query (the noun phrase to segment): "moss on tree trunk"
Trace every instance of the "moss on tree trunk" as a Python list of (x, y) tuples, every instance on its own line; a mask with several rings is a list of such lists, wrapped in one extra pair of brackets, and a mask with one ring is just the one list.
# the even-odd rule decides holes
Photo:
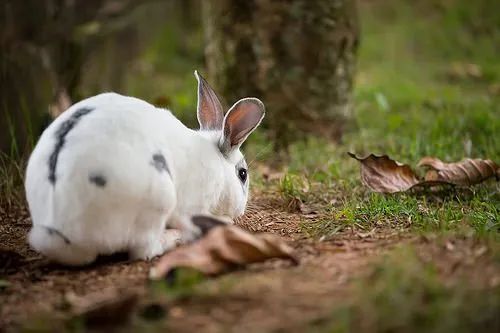
[(358, 25), (354, 0), (250, 0), (246, 1), (215, 0), (203, 1), (204, 25), (207, 39), (206, 56), (209, 76), (222, 96), (233, 102), (239, 98), (251, 95), (263, 99), (267, 109), (267, 125), (274, 137), (277, 147), (282, 147), (305, 132), (315, 132), (332, 137), (338, 137), (350, 112), (350, 96), (358, 38)]

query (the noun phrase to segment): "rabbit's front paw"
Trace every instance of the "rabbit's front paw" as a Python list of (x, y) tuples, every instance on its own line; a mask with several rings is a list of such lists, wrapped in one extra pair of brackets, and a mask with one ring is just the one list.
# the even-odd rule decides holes
[(177, 230), (173, 229), (169, 229), (164, 231), (162, 235), (153, 241), (149, 241), (145, 243), (138, 245), (131, 249), (130, 253), (132, 259), (146, 260), (150, 260), (178, 246), (181, 242), (182, 234)]
[(180, 230), (174, 229), (166, 229), (161, 238), (162, 248), (163, 246), (163, 251), (165, 252), (182, 244), (183, 244), (182, 234)]
[(192, 242), (196, 240), (201, 237), (203, 233), (201, 229), (193, 223), (190, 216), (179, 216), (177, 215), (172, 217), (169, 225), (179, 230), (181, 234), (181, 243), (184, 244)]
[(202, 230), (197, 227), (193, 225), (189, 228), (184, 228), (182, 231), (181, 240), (182, 244), (184, 244), (192, 242), (198, 239), (202, 236)]

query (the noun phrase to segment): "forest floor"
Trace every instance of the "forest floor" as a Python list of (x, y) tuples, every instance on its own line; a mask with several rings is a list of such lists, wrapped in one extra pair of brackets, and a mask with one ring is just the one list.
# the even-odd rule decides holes
[[(303, 206), (301, 211), (287, 212), (281, 199), (260, 195), (250, 203), (248, 214), (237, 223), (248, 231), (278, 233), (295, 248), (300, 264), (296, 266), (281, 260), (252, 265), (247, 269), (211, 279), (202, 279), (188, 286), (169, 287), (148, 283), (148, 273), (151, 263), (129, 262), (124, 258), (107, 258), (87, 268), (73, 269), (53, 265), (28, 248), (25, 238), (31, 224), (26, 211), (2, 212), (0, 243), (10, 251), (2, 251), (2, 275), (7, 277), (1, 293), (0, 327), (15, 330), (22, 328), (27, 331), (81, 331), (84, 327), (98, 331), (112, 329), (134, 332), (139, 330), (156, 331), (163, 329), (182, 332), (205, 331), (210, 332), (233, 331), (265, 332), (272, 331), (293, 332), (316, 331), (401, 331), (435, 329), (442, 331), (499, 327), (498, 311), (500, 307), (498, 293), (500, 282), (500, 244), (468, 235), (417, 235), (406, 228), (376, 227), (365, 229), (349, 227), (324, 240), (312, 239), (306, 230), (320, 222), (325, 216)], [(102, 301), (117, 300), (117, 305), (110, 308), (98, 306)], [(139, 300), (128, 307), (127, 295), (139, 295)], [(93, 312), (94, 306), (105, 319)]]
[[(465, 157), (488, 158), (500, 163), (500, 120), (500, 80), (498, 11), (485, 9), (477, 2), (455, 0), (451, 1), (394, 2), (360, 1), (362, 38), (354, 99), (355, 109), (352, 122), (340, 142), (333, 143), (313, 137), (291, 145), (287, 161), (277, 162), (263, 133), (255, 133), (245, 148), (252, 178), (252, 194), (246, 215), (236, 223), (250, 232), (267, 232), (279, 235), (294, 248), (300, 261), (297, 266), (283, 260), (274, 260), (213, 278), (202, 278), (187, 271), (173, 283), (148, 281), (150, 263), (129, 261), (121, 257), (104, 258), (88, 268), (70, 269), (53, 265), (28, 248), (26, 237), (31, 222), (24, 203), (12, 188), (15, 181), (7, 177), (12, 173), (22, 174), (22, 168), (0, 169), (0, 187), (5, 196), (0, 209), (0, 330), (63, 331), (82, 332), (85, 328), (127, 331), (170, 331), (331, 332), (437, 332), (500, 331), (500, 183), (492, 180), (468, 189), (450, 189), (439, 192), (426, 191), (387, 195), (372, 193), (360, 183), (359, 163), (347, 156), (345, 152), (387, 154), (395, 159), (413, 166), (424, 156), (434, 156), (451, 163)], [(122, 301), (89, 311), (109, 298)]]

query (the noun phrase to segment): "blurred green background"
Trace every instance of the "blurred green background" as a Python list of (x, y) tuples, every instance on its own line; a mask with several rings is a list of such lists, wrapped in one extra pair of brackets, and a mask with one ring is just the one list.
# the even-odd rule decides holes
[[(357, 4), (360, 27), (353, 95), (348, 121), (340, 137), (333, 142), (312, 128), (312, 135), (289, 147), (289, 154), (285, 160), (291, 170), (302, 170), (306, 165), (338, 171), (343, 165), (330, 166), (346, 151), (385, 153), (405, 162), (415, 162), (424, 155), (433, 155), (445, 160), (455, 160), (467, 156), (500, 160), (500, 145), (497, 140), (500, 129), (500, 12), (497, 0), (470, 1), (466, 0), (359, 0)], [(57, 0), (17, 2), (8, 0), (1, 4), (2, 41), (0, 86), (2, 106), (0, 118), (3, 169), (13, 159), (17, 161), (26, 157), (41, 131), (48, 122), (60, 87), (65, 88), (74, 101), (105, 91), (113, 91), (138, 97), (157, 105), (169, 108), (190, 127), (195, 127), (196, 83), (192, 73), (196, 68), (205, 74), (206, 23), (202, 14), (202, 0), (143, 1), (101, 1), (75, 2), (78, 6), (66, 12), (57, 12)], [(247, 149), (251, 158), (270, 161), (277, 157), (268, 146), (268, 134), (260, 129), (250, 140)]]

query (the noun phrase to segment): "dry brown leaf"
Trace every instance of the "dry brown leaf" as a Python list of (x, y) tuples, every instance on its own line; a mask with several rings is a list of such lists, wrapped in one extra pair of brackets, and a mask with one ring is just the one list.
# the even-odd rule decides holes
[(500, 168), (496, 163), (490, 160), (476, 159), (465, 159), (456, 163), (445, 163), (436, 158), (430, 157), (426, 157), (420, 160), (417, 166), (431, 168), (427, 172), (423, 180), (419, 179), (416, 173), (407, 165), (402, 164), (391, 159), (386, 155), (382, 156), (378, 156), (371, 154), (365, 158), (358, 158), (355, 154), (347, 153), (353, 158), (357, 160), (361, 163), (361, 177), (363, 184), (375, 192), (388, 193), (392, 193), (406, 191), (418, 186), (428, 187), (445, 185), (460, 186), (469, 186), (480, 183), (489, 178), (493, 177), (500, 178)]
[(488, 91), (491, 95), (496, 96), (500, 96), (500, 83), (493, 83), (488, 87)]
[(189, 245), (183, 246), (165, 254), (154, 267), (150, 270), (150, 278), (157, 279), (165, 276), (173, 269), (179, 267), (186, 267), (193, 268), (207, 275), (215, 275), (229, 270), (237, 266), (264, 261), (271, 258), (283, 258), (290, 259), (297, 264), (297, 259), (292, 255), (293, 249), (287, 245), (278, 236), (267, 234), (257, 235), (253, 235), (233, 225), (226, 225), (224, 226), (216, 226), (209, 230), (203, 238)]
[(98, 326), (119, 325), (125, 323), (129, 318), (138, 301), (138, 296), (135, 292), (111, 289), (99, 290), (101, 291), (82, 296), (78, 296), (72, 293), (65, 294), (65, 299), (72, 308), (73, 317), (78, 317), (84, 320), (87, 326)]
[(454, 80), (473, 79), (480, 79), (483, 75), (483, 71), (479, 65), (473, 63), (453, 62), (448, 69), (447, 72), (449, 78)]
[(430, 169), (425, 176), (425, 181), (433, 181), (446, 182), (460, 186), (469, 186), (480, 183), (491, 177), (495, 177), (499, 178), (499, 166), (491, 160), (475, 159), (465, 159), (459, 162), (453, 163), (446, 163), (436, 158), (430, 157), (424, 157), (419, 162), (417, 166), (422, 167), (429, 167)]
[(375, 192), (390, 193), (405, 191), (411, 188), (419, 183), (419, 180), (413, 170), (408, 165), (402, 164), (389, 158), (387, 155), (379, 156), (372, 154), (364, 158), (359, 158), (354, 154), (349, 152), (348, 155), (357, 160), (361, 163), (361, 177), (363, 184)]

